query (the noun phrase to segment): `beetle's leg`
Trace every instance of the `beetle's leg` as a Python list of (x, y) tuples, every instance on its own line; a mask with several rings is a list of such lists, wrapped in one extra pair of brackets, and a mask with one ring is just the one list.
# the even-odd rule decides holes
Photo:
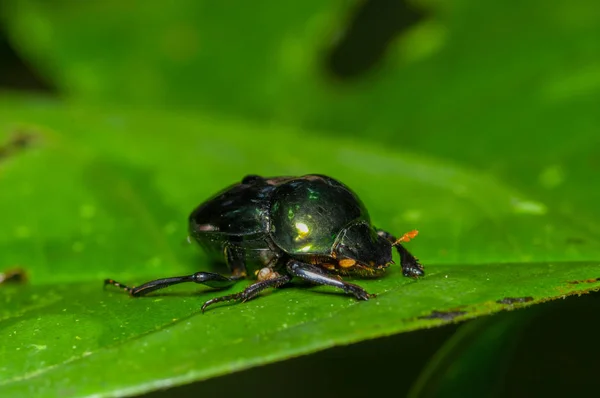
[(376, 295), (370, 294), (361, 287), (355, 284), (349, 283), (335, 277), (326, 274), (317, 267), (311, 264), (305, 263), (295, 260), (290, 260), (287, 264), (287, 269), (289, 273), (293, 275), (314, 283), (317, 284), (333, 286), (342, 289), (347, 293), (352, 294), (359, 300), (367, 300)]
[(198, 272), (191, 275), (153, 280), (136, 287), (129, 287), (111, 279), (107, 279), (104, 281), (104, 285), (112, 285), (120, 288), (124, 290), (134, 297), (145, 295), (156, 290), (180, 283), (191, 282), (197, 283), (220, 289), (229, 287), (244, 277), (231, 276), (233, 277), (226, 277), (217, 273), (205, 272)]
[(232, 245), (226, 245), (224, 249), (224, 254), (226, 263), (228, 267), (231, 271), (232, 275), (240, 279), (246, 276), (245, 256), (245, 252), (243, 248), (239, 245), (236, 246)]
[[(417, 258), (415, 257), (406, 249), (400, 244), (396, 244), (395, 246), (400, 256), (403, 275), (409, 277), (418, 277), (424, 275), (424, 271), (423, 267), (419, 262)], [(383, 230), (377, 230), (378, 235), (383, 237), (392, 243), (398, 242), (398, 239), (391, 234)]]
[(235, 294), (218, 297), (206, 301), (201, 308), (202, 312), (204, 312), (208, 306), (218, 302), (223, 302), (236, 300), (241, 300), (244, 302), (253, 298), (259, 294), (263, 290), (270, 287), (278, 287), (290, 281), (291, 277), (288, 275), (281, 275), (274, 278), (254, 283), (241, 292)]

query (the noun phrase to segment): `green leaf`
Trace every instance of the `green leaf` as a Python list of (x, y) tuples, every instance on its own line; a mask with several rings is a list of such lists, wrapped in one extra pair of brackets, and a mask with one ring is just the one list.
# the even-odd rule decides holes
[[(367, 140), (331, 138), (327, 132), (301, 130), (274, 124), (264, 125), (192, 114), (110, 109), (102, 110), (41, 100), (6, 97), (0, 101), (0, 142), (4, 143), (0, 167), (0, 241), (2, 268), (21, 266), (29, 272), (31, 283), (25, 286), (0, 285), (0, 395), (5, 397), (29, 395), (65, 396), (132, 394), (202, 379), (343, 344), (469, 318), (600, 288), (600, 251), (597, 235), (549, 208), (535, 196), (477, 168), (462, 167), (441, 158), (381, 147)], [(135, 300), (114, 289), (102, 290), (102, 280), (108, 276), (130, 284), (209, 268), (205, 257), (186, 242), (186, 217), (193, 208), (216, 191), (250, 173), (269, 175), (296, 175), (310, 172), (330, 174), (347, 183), (363, 198), (376, 224), (397, 234), (417, 227), (421, 232), (409, 248), (426, 265), (427, 276), (417, 281), (403, 278), (397, 267), (381, 279), (355, 281), (379, 297), (362, 303), (331, 289), (294, 287), (275, 290), (244, 304), (216, 306), (203, 315), (198, 310), (204, 301), (224, 293), (185, 285)], [(503, 297), (533, 297), (524, 304), (498, 304)], [(26, 145), (9, 144), (18, 135), (30, 137)]]
[[(492, 301), (505, 295), (527, 292), (543, 299), (546, 294), (565, 294), (580, 291), (581, 286), (564, 287), (564, 279), (597, 273), (599, 264), (559, 264), (552, 267), (546, 264), (528, 265), (532, 272), (526, 276), (513, 277), (523, 265), (494, 265), (478, 271), (477, 267), (459, 266), (432, 266), (430, 275), (417, 283), (401, 279), (398, 272), (382, 280), (362, 284), (379, 295), (376, 299), (361, 303), (337, 294), (328, 294), (322, 289), (283, 289), (244, 304), (214, 308), (203, 315), (197, 310), (203, 301), (218, 294), (194, 294), (189, 288), (137, 300), (118, 293), (102, 291), (100, 281), (94, 283), (38, 286), (5, 291), (3, 309), (9, 315), (0, 322), (0, 358), (11, 367), (2, 367), (0, 389), (4, 396), (21, 396), (25, 393), (48, 396), (81, 396), (101, 393), (115, 395), (132, 394), (206, 378), (323, 349), (337, 345), (432, 325), (440, 322), (418, 319), (433, 309), (459, 307), (471, 317), (507, 308)], [(477, 279), (484, 273), (487, 283)]]

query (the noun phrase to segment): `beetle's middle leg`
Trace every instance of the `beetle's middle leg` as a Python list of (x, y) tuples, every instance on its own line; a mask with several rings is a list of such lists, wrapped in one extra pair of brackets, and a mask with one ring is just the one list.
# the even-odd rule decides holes
[(239, 245), (234, 245), (226, 244), (224, 248), (224, 256), (226, 263), (232, 274), (232, 278), (243, 279), (246, 275), (246, 267), (245, 250)]
[(305, 263), (295, 260), (290, 260), (286, 267), (289, 273), (293, 275), (314, 283), (317, 284), (333, 286), (342, 289), (347, 293), (352, 294), (359, 300), (367, 300), (376, 295), (370, 294), (360, 286), (350, 283), (326, 274), (319, 268), (311, 264)]
[(235, 294), (218, 297), (206, 301), (201, 308), (202, 312), (204, 312), (208, 306), (218, 302), (234, 301), (241, 300), (244, 302), (257, 296), (263, 290), (270, 287), (278, 287), (288, 283), (292, 278), (288, 275), (278, 275), (271, 278), (254, 283), (241, 292)]

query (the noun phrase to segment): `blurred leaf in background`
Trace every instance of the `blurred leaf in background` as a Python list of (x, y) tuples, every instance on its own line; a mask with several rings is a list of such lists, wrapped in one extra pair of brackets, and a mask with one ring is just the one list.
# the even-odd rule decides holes
[[(596, 211), (600, 193), (582, 182), (594, 177), (598, 169), (600, 113), (596, 112), (600, 89), (598, 39), (600, 35), (600, 8), (592, 1), (554, 1), (551, 6), (544, 1), (480, 3), (466, 0), (449, 4), (425, 0), (401, 5), (392, 1), (370, 1), (362, 7), (373, 10), (362, 23), (378, 33), (386, 26), (401, 26), (393, 37), (355, 36), (352, 21), (362, 3), (343, 1), (303, 1), (291, 5), (266, 0), (249, 7), (233, 3), (182, 1), (172, 3), (52, 0), (7, 1), (4, 9), (14, 44), (63, 90), (81, 102), (184, 108), (257, 120), (275, 121), (339, 135), (359, 135), (406, 150), (422, 152), (483, 169), (513, 186), (543, 197), (546, 208), (583, 223), (587, 232), (600, 232), (582, 213)], [(356, 47), (372, 38), (387, 50), (369, 71), (348, 80), (332, 75), (331, 53), (339, 54), (353, 39)], [(352, 60), (360, 57), (348, 50), (335, 58)]]
[[(599, 188), (600, 128), (600, 8), (592, 1), (475, 2), (305, 1), (298, 4), (182, 1), (169, 3), (131, 1), (13, 0), (2, 3), (3, 19), (12, 47), (56, 90), (63, 101), (32, 95), (3, 94), (0, 104), (0, 145), (8, 145), (23, 134), (33, 137), (30, 146), (0, 158), (1, 267), (23, 265), (31, 275), (31, 287), (0, 290), (4, 304), (0, 319), (0, 393), (17, 396), (27, 391), (45, 395), (130, 394), (197, 380), (341, 344), (442, 323), (421, 318), (441, 310), (469, 317), (514, 307), (496, 302), (506, 296), (532, 297), (537, 301), (598, 289), (600, 253)], [(398, 232), (417, 227), (422, 233), (410, 248), (427, 264), (428, 276), (414, 284), (396, 274), (362, 284), (381, 295), (375, 300), (359, 305), (347, 297), (323, 294), (328, 289), (285, 289), (241, 306), (221, 307), (206, 316), (191, 316), (207, 296), (179, 293), (138, 301), (93, 287), (107, 275), (140, 282), (147, 278), (193, 272), (206, 259), (184, 245), (187, 212), (217, 190), (249, 173), (278, 174), (328, 173), (351, 185), (366, 202), (376, 224)], [(508, 322), (481, 326), (481, 341), (500, 339)], [(426, 393), (422, 381), (434, 374), (445, 380), (433, 361), (411, 391)], [(464, 353), (464, 369), (483, 359)], [(188, 345), (191, 334), (204, 345), (196, 351)]]

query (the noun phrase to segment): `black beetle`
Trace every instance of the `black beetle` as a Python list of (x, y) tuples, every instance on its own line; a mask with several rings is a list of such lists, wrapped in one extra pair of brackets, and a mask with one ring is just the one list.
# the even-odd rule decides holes
[(140, 296), (171, 285), (186, 282), (200, 283), (215, 288), (225, 288), (249, 276), (258, 280), (239, 293), (214, 298), (203, 303), (202, 312), (213, 303), (234, 300), (249, 300), (268, 287), (279, 287), (298, 277), (313, 283), (337, 287), (361, 300), (367, 300), (373, 296), (357, 285), (343, 281), (339, 275), (379, 276), (392, 262), (392, 247), (397, 247), (404, 276), (415, 277), (424, 275), (423, 266), (400, 243), (415, 237), (418, 231), (412, 231), (397, 239), (389, 233), (372, 226), (367, 209), (355, 193), (339, 181), (323, 175), (307, 175), (299, 177), (281, 177), (265, 178), (250, 174), (239, 183), (229, 187), (195, 209), (189, 217), (190, 234), (214, 261), (226, 262), (232, 275), (228, 277), (213, 272), (198, 272), (191, 275), (154, 280), (132, 288), (110, 279), (105, 280), (105, 284), (115, 285), (129, 292), (131, 296)]

